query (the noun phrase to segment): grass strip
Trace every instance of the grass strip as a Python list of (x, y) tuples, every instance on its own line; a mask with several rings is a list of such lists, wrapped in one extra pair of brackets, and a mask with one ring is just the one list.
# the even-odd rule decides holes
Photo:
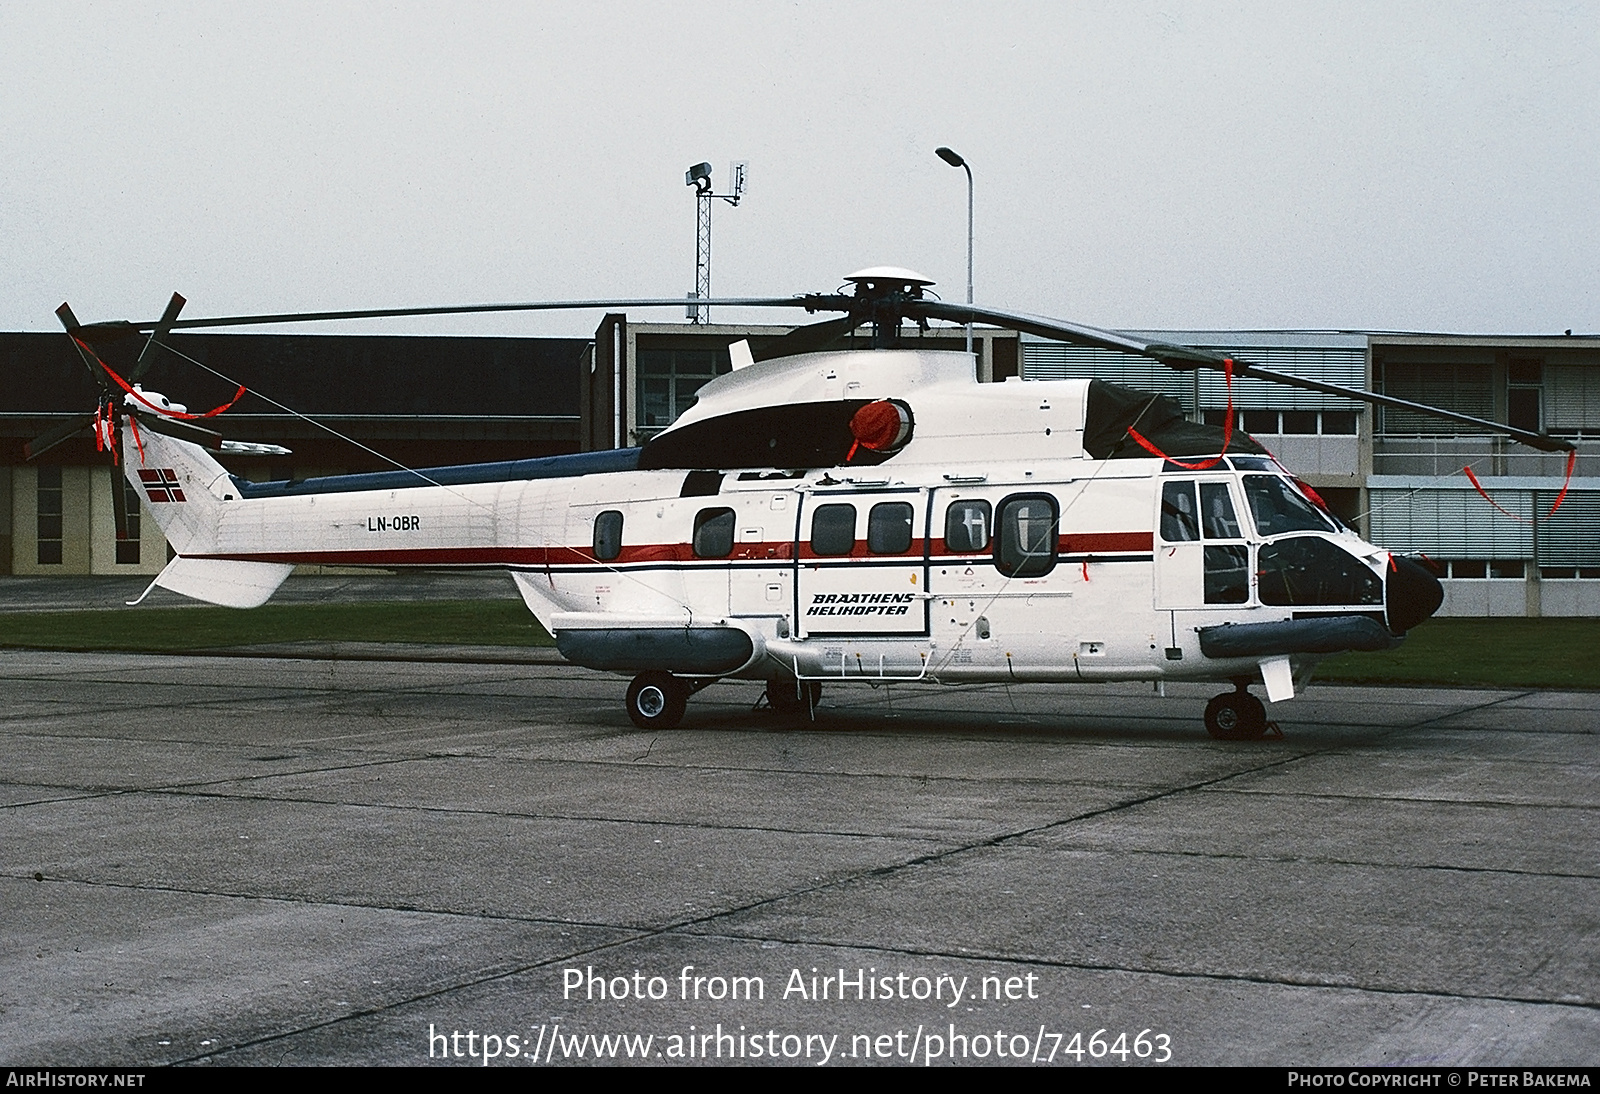
[(518, 599), (486, 601), (427, 601), (267, 605), (247, 611), (213, 607), (147, 608), (49, 613), (0, 613), (0, 647), (85, 651), (98, 650), (170, 651), (300, 642), (367, 642), (526, 647), (554, 645), (552, 639)]
[(1453, 618), (1429, 620), (1414, 629), (1396, 651), (1346, 653), (1319, 663), (1314, 679), (1327, 682), (1578, 689), (1600, 688), (1600, 619), (1520, 618)]
[[(0, 613), (0, 647), (64, 650), (172, 651), (297, 642), (367, 642), (527, 647), (552, 646), (552, 639), (518, 600), (430, 601), (268, 605), (248, 611), (206, 607), (120, 609), (54, 613)], [(1600, 688), (1600, 619), (1457, 618), (1431, 620), (1413, 630), (1398, 650), (1344, 654), (1321, 662), (1314, 678), (1325, 682), (1583, 689)]]

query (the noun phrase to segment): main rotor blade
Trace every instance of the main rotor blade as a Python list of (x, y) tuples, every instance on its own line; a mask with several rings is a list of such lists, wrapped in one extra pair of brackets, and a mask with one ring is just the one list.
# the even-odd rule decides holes
[[(1545, 434), (1524, 430), (1501, 423), (1362, 389), (1318, 381), (1261, 367), (1234, 358), (1234, 374), (1314, 391), (1342, 396), (1356, 400), (1410, 411), (1460, 423), (1472, 425), (1503, 435), (1535, 449), (1550, 452), (1575, 450), (1576, 446), (1571, 442)], [(1208, 364), (1200, 367), (1215, 367)]]
[[(608, 299), (487, 304), (453, 306), (288, 313), (202, 318), (174, 321), (170, 329), (186, 329), (359, 319), (566, 310), (607, 310), (621, 308), (662, 307), (684, 308), (687, 298), (642, 298), (638, 299)], [(698, 306), (769, 307), (808, 307), (805, 297), (753, 297), (705, 299), (691, 301)], [(127, 324), (131, 330), (153, 331), (161, 325), (159, 321)], [(108, 330), (117, 324), (100, 324)]]
[(127, 379), (130, 384), (139, 382), (155, 361), (157, 347), (166, 336), (186, 303), (186, 299), (174, 291), (161, 318), (147, 340), (134, 367), (129, 373)]
[(1209, 350), (1144, 340), (1119, 332), (1070, 323), (1053, 318), (1006, 311), (980, 306), (939, 301), (919, 300), (907, 303), (906, 313), (957, 322), (987, 322), (1001, 327), (1069, 343), (1132, 353), (1181, 367), (1212, 365), (1221, 368), (1226, 354)]
[(1081, 326), (1054, 319), (969, 305), (917, 300), (907, 310), (958, 322), (984, 322), (1073, 344), (1123, 351), (1148, 357), (1183, 371), (1199, 368), (1223, 371), (1229, 360), (1236, 375), (1400, 409), (1473, 426), (1508, 437), (1543, 452), (1572, 451), (1576, 447), (1566, 440), (1500, 423), (1359, 388), (1323, 382), (1255, 365), (1224, 351), (1149, 341), (1116, 332)]
[(51, 431), (35, 439), (24, 446), (24, 456), (26, 460), (32, 460), (60, 444), (80, 434), (84, 429), (92, 427), (96, 420), (95, 414), (78, 417)]
[(855, 315), (847, 315), (840, 318), (826, 320), (797, 327), (792, 331), (765, 344), (757, 350), (751, 350), (754, 361), (763, 361), (815, 351), (835, 340), (848, 334), (859, 325), (860, 321)]

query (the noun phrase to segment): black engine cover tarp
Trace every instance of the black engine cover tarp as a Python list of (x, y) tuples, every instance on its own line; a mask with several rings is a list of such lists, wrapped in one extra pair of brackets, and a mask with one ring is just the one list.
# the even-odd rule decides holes
[(683, 426), (658, 435), (645, 445), (639, 461), (640, 469), (830, 468), (847, 464), (869, 467), (893, 456), (859, 447), (850, 455), (855, 439), (850, 427), (852, 416), (872, 399), (849, 399), (840, 401), (800, 403), (743, 410)]
[[(1133, 427), (1154, 446), (1171, 456), (1196, 456), (1215, 455), (1223, 450), (1224, 433), (1221, 427), (1187, 421), (1179, 404), (1171, 398), (1137, 390), (1098, 380), (1090, 380), (1088, 391), (1083, 442), (1084, 449), (1095, 459), (1152, 457), (1127, 434)], [(1229, 452), (1262, 454), (1266, 450), (1241, 431), (1235, 430), (1228, 445)]]

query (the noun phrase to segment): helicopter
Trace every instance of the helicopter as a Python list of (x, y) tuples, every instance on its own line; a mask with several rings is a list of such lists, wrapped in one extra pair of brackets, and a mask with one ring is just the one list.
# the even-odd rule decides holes
[[(1178, 370), (1208, 369), (1425, 413), (1499, 433), (1544, 451), (1573, 450), (1568, 441), (1402, 399), (1271, 370), (1219, 351), (1160, 342), (1051, 318), (935, 299), (919, 273), (889, 265), (857, 271), (837, 293), (703, 302), (841, 314), (798, 327), (754, 352), (746, 342), (730, 346), (734, 369), (705, 384), (687, 412), (640, 447), (499, 462), (252, 483), (229, 473), (215, 455), (272, 448), (224, 440), (184, 407), (138, 386), (156, 351), (173, 329), (375, 317), (682, 305), (682, 300), (565, 301), (182, 319), (179, 294), (156, 322), (80, 324), (65, 303), (57, 313), (103, 392), (97, 412), (33, 443), (31, 457), (89, 425), (140, 494), (176, 554), (151, 585), (214, 604), (246, 609), (265, 603), (296, 565), (503, 569), (568, 662), (629, 677), (626, 713), (643, 730), (678, 726), (695, 691), (721, 679), (761, 682), (772, 711), (814, 717), (823, 684), (921, 684), (1217, 681), (1232, 686), (1207, 703), (1203, 725), (1215, 739), (1256, 740), (1273, 728), (1254, 686), (1276, 705), (1305, 688), (1319, 659), (1348, 650), (1390, 650), (1442, 605), (1443, 587), (1424, 562), (1365, 541), (1227, 416), (1222, 427), (1189, 421), (1174, 401), (1095, 379), (978, 383), (970, 353), (914, 348), (905, 327), (974, 322), (1148, 357)], [(99, 344), (143, 335), (145, 344), (126, 378), (101, 360)], [(870, 349), (824, 348), (870, 325)]]

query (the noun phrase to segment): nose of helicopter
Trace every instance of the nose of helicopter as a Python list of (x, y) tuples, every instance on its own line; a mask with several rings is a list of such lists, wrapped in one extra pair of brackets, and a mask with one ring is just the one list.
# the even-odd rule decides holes
[(1403, 634), (1435, 613), (1442, 604), (1443, 596), (1442, 584), (1426, 567), (1408, 558), (1391, 555), (1393, 564), (1389, 570), (1386, 582), (1386, 604), (1389, 627), (1394, 634)]

